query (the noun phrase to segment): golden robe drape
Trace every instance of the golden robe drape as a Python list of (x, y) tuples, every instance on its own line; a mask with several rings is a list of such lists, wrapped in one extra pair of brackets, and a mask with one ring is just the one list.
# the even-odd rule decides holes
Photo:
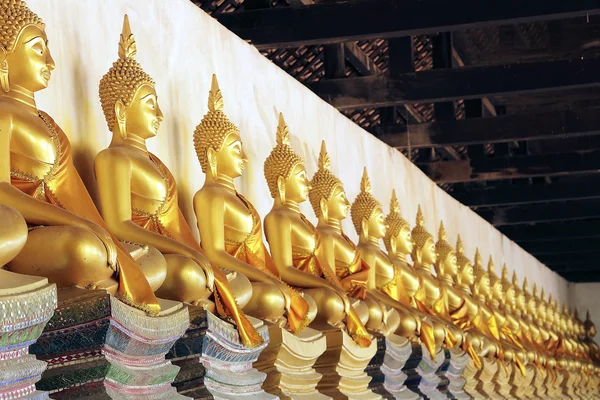
[[(48, 173), (43, 176), (35, 176), (13, 167), (15, 163), (20, 166), (30, 164), (32, 172), (39, 169), (40, 162), (19, 153), (11, 152), (11, 184), (26, 194), (64, 209), (78, 216), (93, 222), (109, 231), (73, 164), (71, 145), (67, 137), (60, 127), (46, 114), (40, 111), (40, 118), (46, 123), (56, 147), (57, 153), (57, 159)], [(120, 300), (153, 315), (160, 313), (160, 307), (154, 294), (142, 271), (127, 251), (114, 236), (111, 236), (118, 250), (117, 263), (119, 283), (117, 296)]]
[[(150, 158), (154, 163), (165, 180), (167, 185), (167, 194), (163, 202), (155, 213), (150, 214), (136, 209), (132, 209), (132, 222), (144, 228), (175, 240), (202, 253), (201, 245), (196, 240), (179, 207), (176, 181), (168, 169), (159, 158), (150, 153)], [(214, 295), (217, 310), (221, 317), (230, 317), (235, 321), (242, 343), (248, 347), (256, 347), (263, 343), (263, 339), (237, 305), (235, 298), (231, 290), (226, 276), (218, 267), (213, 266), (215, 288)]]

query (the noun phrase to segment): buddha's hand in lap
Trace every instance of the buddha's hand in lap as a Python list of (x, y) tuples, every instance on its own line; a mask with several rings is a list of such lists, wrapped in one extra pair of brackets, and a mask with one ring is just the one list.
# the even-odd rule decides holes
[(90, 221), (83, 220), (81, 226), (82, 227), (91, 231), (104, 245), (106, 249), (107, 253), (107, 257), (108, 267), (112, 269), (116, 272), (117, 270), (117, 246), (111, 235), (102, 227)]

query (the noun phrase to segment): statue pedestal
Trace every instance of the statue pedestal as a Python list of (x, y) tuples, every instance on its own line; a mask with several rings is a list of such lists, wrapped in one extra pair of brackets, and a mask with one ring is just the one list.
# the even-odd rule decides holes
[(91, 291), (75, 288), (66, 288), (58, 291), (58, 307), (39, 340), (31, 348), (38, 358), (48, 362), (49, 366), (37, 385), (38, 389), (52, 391), (52, 397), (58, 399), (86, 398), (101, 399), (185, 399), (171, 385), (180, 368), (165, 359), (165, 355), (190, 324), (187, 310), (182, 303), (160, 300), (162, 310), (158, 317), (148, 317), (142, 312), (126, 305), (103, 291)]
[(475, 379), (478, 383), (476, 388), (478, 392), (486, 398), (493, 398), (497, 395), (495, 390), (496, 390), (495, 378), (498, 373), (500, 368), (505, 369), (497, 359), (483, 358), (482, 361), (482, 368), (479, 373), (475, 377)]
[(275, 325), (268, 326), (269, 343), (253, 366), (267, 376), (263, 384), (263, 390), (272, 395), (268, 398), (295, 399), (304, 399), (319, 400), (328, 398), (317, 392), (316, 387), (322, 375), (316, 372), (313, 367), (318, 358), (325, 350), (327, 346), (326, 339), (322, 333), (310, 328), (306, 328), (296, 336)]
[(536, 396), (539, 398), (546, 398), (547, 396), (548, 373), (546, 369), (541, 369), (537, 368), (535, 372), (535, 376), (532, 383), (534, 389), (532, 395)]
[(564, 396), (568, 399), (575, 399), (578, 397), (575, 395), (574, 384), (576, 380), (576, 373), (572, 371), (567, 370), (565, 373), (565, 379), (563, 380), (562, 387), (562, 395)]
[(446, 373), (449, 382), (448, 389), (449, 396), (460, 400), (464, 399), (467, 400), (471, 398), (464, 390), (463, 388), (466, 382), (465, 378), (463, 377), (463, 373), (470, 359), (469, 355), (462, 350), (456, 350), (449, 350), (450, 354), (450, 364)]
[(369, 388), (370, 378), (365, 371), (377, 352), (377, 341), (373, 340), (368, 348), (360, 348), (345, 331), (337, 330), (326, 331), (327, 343), (326, 349), (316, 362), (315, 369), (322, 377), (317, 386), (320, 393), (336, 400), (348, 398), (354, 400), (372, 400), (381, 399), (380, 395), (374, 393)]
[[(377, 341), (377, 351), (369, 363), (366, 369), (366, 373), (371, 379), (368, 386), (371, 391), (386, 400), (394, 400), (395, 398), (387, 389), (385, 386), (385, 375), (383, 370), (383, 366), (387, 350), (387, 338), (379, 333), (373, 333), (373, 341)], [(395, 335), (390, 335), (401, 339), (405, 339)], [(409, 350), (410, 348), (410, 344), (408, 344)]]
[(57, 301), (55, 284), (48, 284), (48, 279), (17, 274), (0, 269), (0, 399), (4, 400), (21, 398), (36, 399), (45, 399), (49, 397), (45, 392), (37, 391), (35, 385), (40, 379), (43, 372), (46, 368), (46, 363), (40, 361), (33, 355), (29, 354), (29, 348), (40, 336), (44, 327), (53, 314)]
[(405, 382), (408, 377), (403, 370), (412, 352), (412, 343), (406, 338), (396, 335), (390, 335), (386, 340), (386, 350), (383, 363), (381, 370), (385, 376), (384, 386), (388, 392), (392, 394), (395, 399), (415, 400), (419, 399), (419, 395), (413, 392), (406, 387)]
[(523, 376), (519, 368), (514, 368), (513, 373), (509, 382), (512, 387), (511, 390), (511, 395), (517, 398), (524, 398), (528, 390), (528, 387), (533, 379), (534, 372), (532, 365), (527, 365), (525, 368), (527, 374)]
[(494, 392), (497, 395), (491, 398), (496, 398), (505, 399), (510, 397), (511, 388), (510, 379), (512, 374), (514, 370), (520, 370), (515, 364), (511, 363), (507, 363), (505, 369), (503, 365), (499, 368), (494, 381)]
[(445, 352), (442, 348), (436, 355), (435, 360), (432, 360), (430, 355), (424, 345), (420, 344), (413, 344), (411, 354), (403, 370), (407, 377), (405, 384), (410, 390), (422, 397), (427, 397), (431, 399), (447, 399), (447, 396), (441, 392), (438, 388), (441, 381), (438, 371), (445, 361)]

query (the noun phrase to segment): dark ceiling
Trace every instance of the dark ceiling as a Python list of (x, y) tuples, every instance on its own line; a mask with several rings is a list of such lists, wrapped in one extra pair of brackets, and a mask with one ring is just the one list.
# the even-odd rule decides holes
[(365, 129), (403, 153), (451, 195), (466, 204), (534, 256), (570, 281), (600, 281), (600, 192), (600, 17), (600, 0), (509, 0), (485, 2), (470, 0), (342, 0), (211, 0), (192, 1), (235, 33), (254, 44), (267, 57)]

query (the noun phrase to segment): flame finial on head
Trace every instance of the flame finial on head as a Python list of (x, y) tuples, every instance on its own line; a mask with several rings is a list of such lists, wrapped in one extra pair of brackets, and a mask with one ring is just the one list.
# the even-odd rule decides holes
[(443, 221), (440, 221), (440, 224), (438, 234), (438, 240), (436, 244), (436, 250), (439, 256), (438, 260), (437, 265), (441, 265), (446, 259), (450, 254), (454, 253), (454, 249), (451, 246), (446, 240), (447, 236)]
[[(414, 241), (415, 245), (413, 251), (413, 256), (416, 256), (416, 251), (423, 249), (428, 240), (434, 241), (433, 235), (430, 234), (425, 227), (425, 219), (422, 210), (421, 205), (418, 205), (418, 208), (416, 218), (416, 224), (412, 231), (412, 237)], [(415, 259), (415, 257), (412, 258)]]
[(137, 51), (135, 39), (130, 26), (129, 19), (127, 14), (125, 14), (124, 18), (122, 31), (118, 47), (118, 52), (119, 58), (124, 59), (131, 58), (135, 58)]
[(211, 87), (208, 98), (208, 108), (210, 112), (215, 112), (222, 111), (224, 107), (224, 103), (223, 98), (218, 82), (216, 74), (212, 75)]
[(318, 166), (319, 170), (330, 170), (331, 166), (331, 161), (328, 153), (326, 147), (325, 141), (323, 140), (321, 144), (321, 147), (318, 160)]
[(396, 193), (395, 189), (392, 190), (392, 195), (390, 203), (390, 210), (393, 214), (394, 213), (400, 214), (400, 206)]
[(287, 181), (290, 177), (294, 169), (297, 165), (303, 164), (302, 158), (289, 146), (290, 140), (289, 130), (282, 113), (280, 112), (276, 134), (276, 145), (271, 152), (265, 161), (264, 166), (264, 174), (271, 194), (275, 199), (279, 190), (277, 182), (278, 178), (282, 177)]

